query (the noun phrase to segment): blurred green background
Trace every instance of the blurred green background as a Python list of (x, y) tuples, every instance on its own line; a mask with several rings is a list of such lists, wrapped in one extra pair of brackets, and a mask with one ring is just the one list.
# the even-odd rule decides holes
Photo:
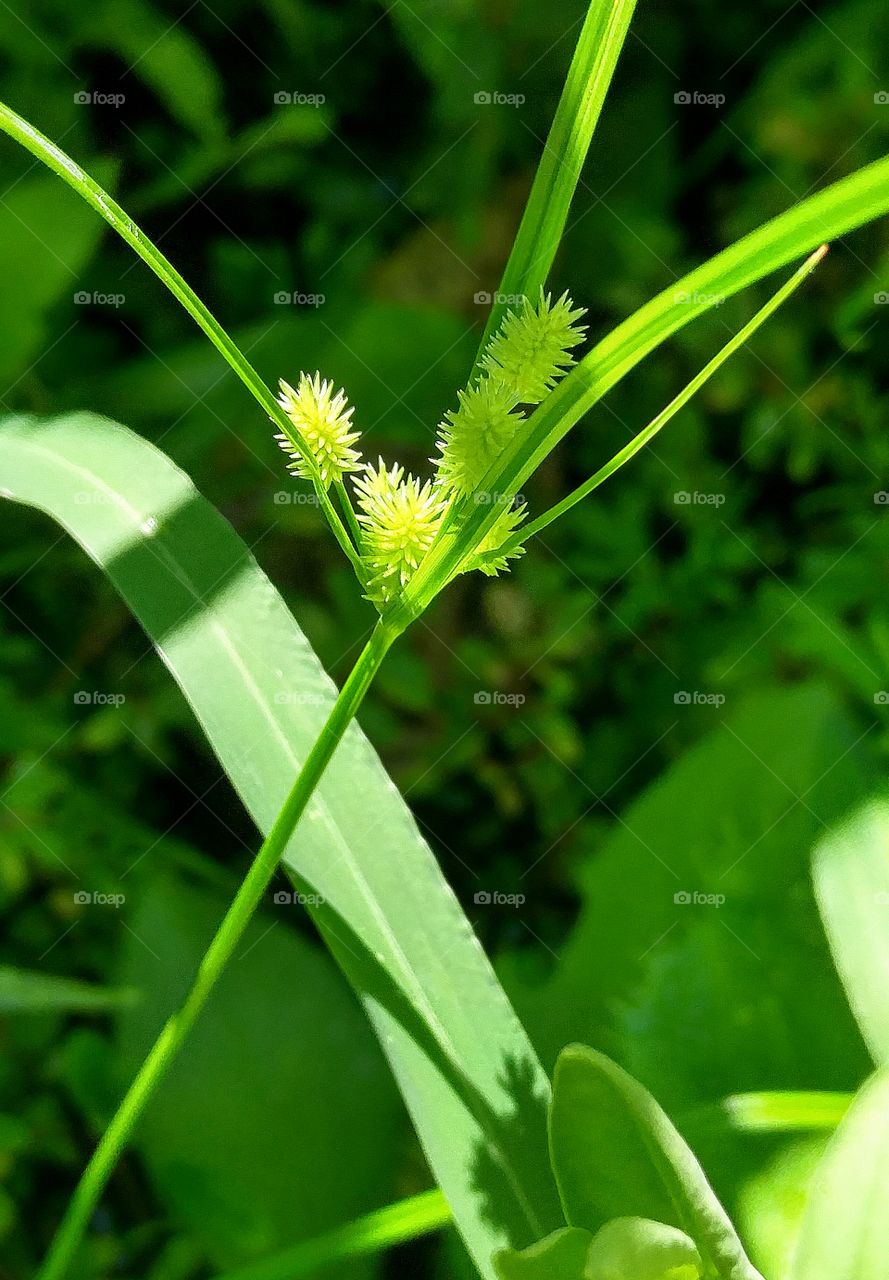
[[(855, 1088), (868, 1064), (832, 967), (808, 884), (811, 842), (880, 778), (889, 748), (889, 440), (885, 428), (889, 226), (885, 221), (839, 242), (814, 278), (636, 462), (537, 541), (508, 577), (460, 580), (392, 654), (361, 717), (527, 1021), (548, 1067), (567, 1039), (584, 1039), (611, 1052), (655, 1091), (697, 1146), (764, 1268), (777, 1268), (818, 1142), (738, 1139), (713, 1119), (712, 1103), (742, 1088)], [(198, 290), (270, 382), (317, 369), (348, 389), (368, 452), (425, 471), (436, 424), (467, 375), (584, 13), (577, 0), (363, 2), (32, 0), (0, 14), (3, 97), (104, 182)], [(94, 1141), (161, 1019), (179, 997), (257, 839), (160, 661), (99, 572), (42, 516), (0, 507), (0, 963), (97, 982), (110, 994), (78, 1014), (15, 1014), (0, 1022), (0, 1278), (29, 1277)], [(82, 1277), (200, 1280), (430, 1185), (422, 1157), (360, 1010), (299, 912), (270, 904), (150, 1112), (97, 1217)], [(594, 339), (699, 261), (811, 191), (884, 153), (889, 132), (889, 10), (858, 0), (818, 8), (769, 0), (640, 5), (552, 279), (588, 309)], [(280, 589), (329, 671), (342, 680), (372, 619), (314, 506), (302, 502), (254, 402), (161, 286), (63, 185), (5, 139), (0, 146), (0, 401), (5, 411), (47, 414), (88, 407), (127, 424), (164, 448), (232, 522)], [(763, 285), (675, 337), (579, 425), (527, 490), (534, 511), (557, 499), (641, 428), (768, 295)], [(329, 1276), (463, 1276), (467, 1265), (448, 1234)], [(77, 902), (76, 885), (126, 899), (118, 905)], [(525, 897), (519, 907), (475, 900), (492, 892)], [(724, 896), (721, 906), (682, 902), (683, 893)]]

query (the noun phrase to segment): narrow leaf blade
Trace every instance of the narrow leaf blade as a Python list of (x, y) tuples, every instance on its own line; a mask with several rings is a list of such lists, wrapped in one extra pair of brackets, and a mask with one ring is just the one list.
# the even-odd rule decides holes
[[(407, 809), (359, 728), (351, 726), (289, 847), (285, 865), (304, 891), (324, 900), (312, 912), (337, 960), (365, 1005), (404, 1094), (436, 1175), (483, 1277), (493, 1277), (492, 1254), (506, 1245), (525, 1245), (563, 1223), (547, 1163), (545, 1125), (549, 1084), (477, 940)], [(220, 761), (261, 831), (268, 831), (332, 704), (335, 691), (285, 605), (236, 534), (165, 455), (130, 431), (92, 415), (76, 414), (42, 423), (20, 417), (0, 424), (3, 496), (41, 508), (64, 526), (102, 568), (138, 618), (182, 688)]]

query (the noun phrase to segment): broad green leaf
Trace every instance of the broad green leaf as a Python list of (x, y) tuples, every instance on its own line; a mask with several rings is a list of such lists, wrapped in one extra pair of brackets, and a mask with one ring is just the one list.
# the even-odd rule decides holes
[[(402, 1111), (391, 1076), (362, 1013), (326, 953), (274, 919), (294, 912), (285, 905), (252, 923), (205, 1011), (135, 1131), (134, 1140), (158, 1194), (180, 1227), (197, 1235), (217, 1268), (242, 1264), (338, 1227), (390, 1195)], [(141, 1004), (118, 1018), (118, 1083), (125, 1088), (172, 1008), (180, 1004), (226, 904), (221, 895), (165, 872), (143, 875), (128, 919), (120, 979), (146, 993)], [(329, 1273), (358, 1280), (370, 1274), (365, 1262)], [(349, 1177), (342, 1177), (342, 1152), (349, 1148)]]
[[(331, 949), (364, 1004), (393, 1067), (437, 1179), (450, 1202), (458, 1226), (484, 1277), (493, 1277), (491, 1255), (502, 1246), (524, 1246), (562, 1224), (557, 1198), (549, 1177), (544, 1129), (549, 1084), (474, 935), (413, 820), (362, 734), (355, 725), (344, 739), (289, 848), (285, 864), (306, 896), (320, 896), (324, 905), (310, 908)], [(85, 413), (42, 423), (18, 417), (0, 425), (0, 494), (46, 510), (81, 543), (126, 600), (182, 688), (233, 785), (261, 830), (268, 830), (332, 704), (334, 689), (284, 604), (235, 533), (163, 454), (124, 428)]]
[[(874, 784), (860, 729), (823, 687), (810, 685), (769, 689), (713, 712), (713, 727), (633, 803), (577, 871), (582, 910), (552, 979), (537, 989), (520, 986), (517, 973), (507, 975), (507, 985), (548, 1066), (565, 1043), (578, 1039), (599, 1045), (653, 1090), (671, 1115), (741, 1092), (811, 1087), (813, 1079), (827, 1089), (855, 1088), (869, 1063), (825, 944), (810, 879), (811, 850), (820, 833)], [(707, 1154), (708, 1169), (720, 1151)]]
[(857, 810), (824, 836), (814, 851), (813, 871), (816, 894), (835, 962), (851, 1006), (875, 1062), (879, 1064), (889, 1061), (889, 801), (880, 798)]
[(828, 1143), (829, 1134), (821, 1133), (784, 1144), (742, 1184), (737, 1198), (736, 1219), (750, 1250), (751, 1258), (765, 1276), (779, 1280), (787, 1276), (791, 1258), (796, 1247), (815, 1170)]
[(887, 1272), (886, 1209), (889, 1193), (889, 1071), (883, 1069), (863, 1087), (816, 1168), (788, 1280), (885, 1280)]
[(693, 1240), (704, 1262), (706, 1273), (732, 1280), (760, 1280), (744, 1252), (729, 1219), (712, 1190), (694, 1154), (651, 1095), (638, 1082), (603, 1055), (583, 1045), (571, 1045), (562, 1052), (556, 1065), (550, 1120), (550, 1144), (553, 1167), (569, 1224), (595, 1232), (614, 1218), (644, 1218), (678, 1228)]
[(102, 988), (86, 982), (0, 965), (0, 1015), (31, 1013), (103, 1013), (135, 1000), (135, 990)]

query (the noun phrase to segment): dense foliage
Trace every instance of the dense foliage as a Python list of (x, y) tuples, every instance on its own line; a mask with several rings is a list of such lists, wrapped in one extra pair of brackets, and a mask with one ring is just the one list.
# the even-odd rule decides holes
[[(869, 1065), (832, 962), (809, 882), (811, 849), (886, 768), (889, 640), (889, 460), (882, 381), (889, 232), (880, 222), (837, 243), (820, 272), (633, 465), (532, 544), (507, 578), (461, 578), (389, 657), (361, 718), (412, 808), (550, 1067), (571, 1039), (602, 1047), (652, 1089), (698, 1150), (766, 1274), (773, 1274), (821, 1137), (739, 1137), (716, 1104), (746, 1089), (856, 1089)], [(566, 67), (581, 9), (574, 3), (448, 6), (283, 3), (176, 6), (119, 0), (78, 8), (42, 0), (0, 22), (5, 98), (102, 178), (224, 319), (270, 384), (319, 368), (361, 408), (365, 448), (426, 475), (436, 426), (465, 382)], [(30, 1276), (86, 1155), (162, 1017), (179, 996), (257, 841), (252, 827), (144, 635), (95, 566), (40, 516), (4, 503), (0, 593), (0, 902), (3, 964), (79, 977), (103, 989), (70, 993), (69, 1012), (8, 1018), (0, 1074), (0, 1277)], [(374, 1038), (292, 896), (270, 902), (140, 1131), (93, 1231), (93, 1277), (105, 1276), (123, 1241), (133, 1277), (185, 1280), (241, 1264), (430, 1184)], [(823, 14), (766, 0), (730, 9), (691, 1), (640, 8), (553, 275), (587, 311), (593, 339), (720, 246), (886, 149), (889, 15), (859, 0), (842, 0)], [(267, 421), (158, 285), (71, 193), (4, 142), (0, 212), (0, 400), (7, 411), (108, 413), (162, 446), (234, 525), (280, 588), (326, 667), (342, 678), (371, 622), (314, 504), (287, 477)], [(719, 307), (656, 353), (573, 433), (524, 495), (538, 510), (584, 479), (669, 399), (766, 297), (765, 285)], [(351, 1263), (342, 1275), (459, 1274), (460, 1250), (450, 1236), (381, 1262)]]

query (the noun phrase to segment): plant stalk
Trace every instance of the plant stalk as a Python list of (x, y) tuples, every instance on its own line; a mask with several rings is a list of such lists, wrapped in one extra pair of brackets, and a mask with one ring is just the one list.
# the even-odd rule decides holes
[(168, 1019), (97, 1146), (77, 1186), (36, 1280), (61, 1280), (67, 1274), (91, 1218), (130, 1135), (205, 1004), (258, 907), (299, 820), (336, 749), (356, 713), (385, 656), (399, 632), (379, 621), (340, 693), (291, 790), (200, 963), (195, 980), (182, 1006)]
[[(210, 340), (276, 426), (292, 436), (296, 431), (269, 388), (230, 336), (180, 274), (138, 226), (101, 186), (59, 147), (5, 104), (0, 101), (0, 128), (63, 180), (101, 216), (137, 254), (171, 292)], [(303, 441), (300, 450), (303, 461), (312, 474), (312, 482), (319, 504), (340, 546), (361, 581), (363, 572), (359, 557), (321, 479), (311, 451)]]

